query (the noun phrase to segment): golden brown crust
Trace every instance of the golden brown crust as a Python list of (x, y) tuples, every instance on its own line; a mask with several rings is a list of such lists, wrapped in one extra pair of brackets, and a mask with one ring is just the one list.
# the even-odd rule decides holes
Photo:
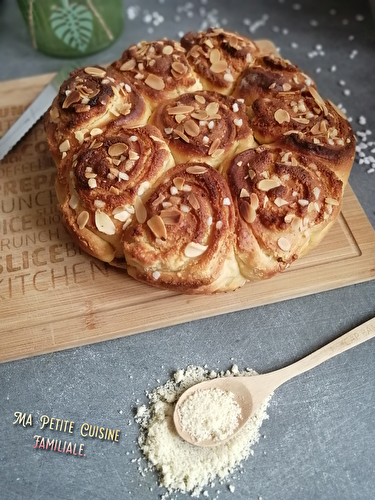
[(124, 229), (131, 221), (136, 210), (136, 205), (159, 176), (174, 164), (170, 152), (159, 131), (150, 125), (141, 128), (129, 129), (112, 124), (98, 137), (89, 142), (84, 143), (73, 153), (71, 150), (61, 162), (57, 180), (57, 191), (64, 222), (78, 244), (92, 255), (109, 263), (115, 258), (123, 259), (121, 240)]
[(133, 45), (116, 61), (107, 68), (96, 66), (77, 69), (61, 87), (45, 118), (47, 139), (58, 169), (56, 191), (65, 226), (75, 242), (87, 253), (113, 265), (127, 268), (130, 276), (154, 286), (185, 293), (212, 293), (233, 290), (249, 281), (268, 278), (280, 272), (319, 243), (338, 217), (355, 152), (355, 137), (347, 120), (333, 104), (320, 96), (313, 81), (290, 62), (271, 54), (247, 38), (219, 29), (210, 29), (203, 32), (185, 34), (180, 43), (167, 39)]
[(127, 228), (124, 237), (124, 251), (128, 265), (128, 272), (137, 279), (160, 287), (187, 293), (210, 293), (233, 290), (244, 284), (245, 280), (240, 274), (234, 255), (234, 213), (229, 189), (222, 176), (206, 163), (187, 163), (177, 165), (161, 178), (157, 186), (144, 204), (148, 216), (143, 222), (135, 222)]
[(227, 95), (231, 93), (235, 82), (246, 66), (252, 62), (255, 55), (259, 54), (259, 50), (256, 44), (247, 38), (239, 35), (235, 33), (227, 32), (220, 28), (211, 28), (206, 31), (196, 33), (188, 32), (181, 40), (181, 44), (188, 52), (187, 58), (190, 64), (199, 76), (205, 90), (213, 90), (221, 93)]
[(230, 96), (224, 96), (214, 91), (200, 91), (202, 92), (189, 93), (160, 105), (154, 112), (149, 121), (159, 128), (168, 143), (177, 164), (189, 161), (203, 161), (220, 170), (224, 171), (229, 159), (242, 150), (254, 147), (254, 142), (252, 132), (248, 122), (245, 105)]
[(251, 122), (256, 140), (261, 144), (278, 143), (311, 153), (326, 161), (337, 174), (346, 184), (348, 180), (355, 153), (355, 136), (348, 122), (329, 101), (324, 101), (313, 87), (309, 87), (307, 92), (280, 93), (275, 98), (259, 98), (252, 104), (253, 116)]
[(270, 54), (265, 56), (256, 58), (253, 64), (245, 69), (239, 77), (237, 81), (232, 96), (243, 99), (247, 106), (251, 106), (256, 99), (276, 96), (280, 93), (291, 92), (304, 92), (310, 87), (315, 85), (311, 78), (302, 72), (295, 66), (282, 58)]
[(169, 99), (174, 98), (186, 92), (191, 92), (202, 89), (202, 85), (197, 76), (187, 61), (186, 56), (186, 51), (179, 43), (172, 40), (164, 39), (152, 42), (147, 42), (143, 41), (136, 45), (132, 46), (124, 52), (120, 60), (113, 63), (113, 66), (130, 80), (133, 84), (145, 98), (152, 109), (156, 107), (159, 103)]
[(323, 235), (325, 228), (337, 219), (342, 204), (343, 183), (335, 174), (313, 155), (297, 150), (275, 147), (260, 146), (256, 149), (243, 152), (234, 158), (228, 170), (227, 177), (237, 215), (237, 255), (242, 274), (251, 280), (268, 278), (283, 270), (296, 259), (317, 244)]
[(73, 71), (70, 76), (61, 86), (58, 94), (46, 114), (45, 124), (49, 146), (57, 164), (65, 152), (80, 144), (96, 129), (102, 129), (108, 123), (112, 122), (129, 127), (138, 127), (146, 124), (151, 111), (147, 106), (142, 96), (138, 93), (133, 85), (120, 73), (113, 68), (103, 68), (97, 66), (81, 68)]

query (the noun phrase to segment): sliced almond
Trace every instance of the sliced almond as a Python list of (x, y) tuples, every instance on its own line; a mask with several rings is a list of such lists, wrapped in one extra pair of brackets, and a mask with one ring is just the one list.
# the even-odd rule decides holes
[(129, 59), (129, 60), (122, 64), (120, 68), (120, 71), (129, 71), (135, 68), (136, 66), (136, 61), (133, 59)]
[(71, 194), (73, 195), (70, 198), (69, 203), (70, 209), (71, 207), (74, 211), (77, 207), (79, 202), (78, 198), (76, 194)]
[(204, 44), (208, 46), (209, 48), (213, 48), (214, 47), (212, 42), (211, 39), (207, 38), (209, 39), (204, 40)]
[(166, 55), (171, 55), (173, 53), (174, 49), (171, 45), (165, 45), (163, 48), (162, 53)]
[(186, 168), (186, 172), (190, 174), (198, 175), (199, 174), (203, 174), (207, 171), (207, 167), (199, 165), (194, 165)]
[(295, 217), (295, 215), (291, 213), (287, 213), (289, 214), (286, 214), (284, 218), (284, 222), (289, 224), (290, 223), (292, 222)]
[(204, 96), (200, 95), (199, 95), (195, 95), (195, 99), (198, 103), (203, 104), (207, 101), (205, 99)]
[(200, 209), (200, 205), (198, 200), (194, 193), (190, 193), (188, 197), (188, 201), (192, 207), (196, 210), (198, 210)]
[(131, 216), (127, 209), (123, 206), (119, 206), (121, 207), (116, 207), (112, 212), (112, 214), (116, 220), (118, 220), (122, 222), (124, 222), (130, 218)]
[(95, 67), (88, 67), (84, 68), (84, 70), (85, 73), (91, 76), (103, 78), (106, 76), (106, 72), (104, 69)]
[(81, 144), (83, 143), (84, 139), (84, 135), (86, 135), (82, 132), (84, 131), (78, 130), (79, 131), (75, 131), (74, 134), (77, 141)]
[(280, 124), (284, 123), (285, 122), (290, 122), (290, 116), (288, 112), (285, 110), (280, 108), (275, 111), (274, 116), (275, 120)]
[(241, 198), (250, 197), (250, 195), (248, 191), (246, 190), (248, 189), (242, 188), (240, 192), (240, 193), (239, 197)]
[(279, 197), (277, 197), (274, 201), (274, 202), (277, 207), (281, 207), (285, 205), (288, 205), (288, 201), (285, 200)]
[(180, 177), (176, 177), (173, 179), (173, 183), (175, 187), (179, 190), (181, 190), (184, 184), (185, 180), (184, 178)]
[(244, 200), (240, 200), (239, 205), (239, 211), (241, 216), (245, 221), (249, 223), (253, 223), (255, 221), (256, 217), (256, 211), (251, 204)]
[(310, 120), (306, 118), (300, 117), (292, 117), (292, 120), (298, 123), (305, 124), (309, 124)]
[(228, 42), (231, 47), (237, 49), (239, 48), (238, 43), (239, 45), (239, 41), (238, 39), (235, 35), (231, 35), (229, 38), (229, 42)]
[(169, 115), (188, 114), (194, 111), (194, 107), (193, 106), (183, 105), (178, 105), (168, 109), (168, 111), (167, 111)]
[(190, 141), (188, 137), (181, 128), (178, 128), (182, 126), (180, 125), (174, 129), (175, 134), (185, 141), (185, 142), (189, 143)]
[(251, 193), (250, 198), (250, 203), (254, 210), (257, 210), (259, 206), (259, 199), (256, 193)]
[(142, 224), (146, 221), (147, 217), (147, 211), (142, 200), (138, 195), (135, 200), (135, 204), (134, 205), (135, 209), (135, 213), (137, 221)]
[(109, 216), (104, 212), (97, 210), (95, 213), (95, 224), (98, 230), (103, 233), (109, 235), (114, 235), (115, 233), (115, 226), (113, 222)]
[(217, 158), (222, 155), (225, 151), (225, 149), (216, 149), (211, 155), (212, 158)]
[(317, 135), (320, 134), (320, 124), (318, 121), (310, 130), (310, 131), (313, 135)]
[(175, 121), (180, 124), (182, 121), (186, 119), (186, 115), (182, 114), (177, 114), (179, 115), (175, 115)]
[(191, 117), (200, 121), (205, 121), (209, 119), (209, 117), (208, 113), (204, 110), (198, 110), (191, 113)]
[(206, 106), (205, 111), (206, 111), (208, 115), (215, 115), (218, 113), (219, 107), (219, 103), (215, 102), (211, 102)]
[(119, 143), (112, 144), (108, 149), (108, 154), (112, 157), (117, 157), (123, 154), (128, 150), (128, 146), (124, 143), (119, 142)]
[(316, 89), (312, 87), (308, 87), (308, 89), (315, 101), (323, 112), (326, 117), (328, 114), (328, 110), (325, 103), (323, 99), (316, 90)]
[(290, 250), (291, 246), (291, 245), (290, 241), (286, 238), (284, 237), (280, 237), (277, 242), (278, 245), (280, 249), (286, 252)]
[(86, 211), (81, 211), (77, 218), (77, 222), (79, 229), (83, 229), (86, 225), (89, 220), (89, 213)]
[(287, 83), (285, 83), (282, 85), (283, 89), (283, 91), (288, 92), (286, 91), (290, 91), (292, 87), (291, 84), (286, 82)]
[(296, 232), (301, 231), (302, 227), (302, 220), (298, 217), (293, 217), (292, 221), (291, 222), (291, 226), (292, 230)]
[(113, 194), (118, 195), (120, 194), (120, 190), (114, 186), (111, 186), (109, 190), (109, 193)]
[(215, 48), (211, 50), (209, 59), (210, 59), (211, 64), (213, 64), (219, 62), (221, 58), (221, 54), (219, 49)]
[(208, 152), (208, 155), (211, 155), (216, 151), (220, 144), (220, 139), (218, 138), (216, 138), (211, 145)]
[(186, 257), (191, 258), (199, 257), (200, 256), (207, 250), (208, 246), (206, 245), (202, 245), (198, 243), (194, 242), (190, 242), (185, 248), (184, 253)]
[(198, 136), (200, 132), (200, 128), (199, 127), (195, 121), (191, 119), (188, 119), (184, 124), (184, 129), (187, 134), (193, 137), (194, 137)]
[(78, 102), (81, 100), (81, 96), (79, 92), (77, 90), (73, 90), (65, 99), (62, 105), (63, 110), (64, 109), (68, 108), (73, 104)]
[(210, 68), (210, 70), (214, 73), (221, 73), (225, 71), (227, 69), (228, 65), (226, 60), (224, 59), (222, 59), (217, 62), (213, 63)]
[(93, 137), (97, 136), (103, 133), (103, 130), (100, 128), (96, 127), (94, 128), (90, 131), (90, 135)]
[(330, 197), (326, 197), (325, 199), (325, 203), (328, 204), (336, 206), (339, 206), (339, 201)]
[(168, 209), (162, 210), (161, 209), (160, 216), (163, 220), (164, 224), (169, 225), (174, 225), (179, 223), (181, 215), (181, 213), (179, 210), (171, 208), (172, 209)]
[(67, 152), (70, 148), (70, 143), (68, 139), (65, 140), (65, 141), (60, 144), (59, 149), (60, 152)]
[(153, 215), (147, 222), (147, 224), (156, 238), (161, 238), (159, 239), (165, 240), (167, 237), (167, 233), (165, 225), (162, 218), (158, 215)]
[(280, 186), (281, 184), (279, 180), (277, 179), (261, 179), (257, 184), (258, 189), (259, 189), (262, 191), (268, 191), (271, 189), (273, 189)]
[(173, 70), (179, 74), (181, 74), (185, 73), (187, 69), (185, 65), (178, 61), (174, 61), (171, 66)]
[(145, 82), (147, 85), (155, 90), (163, 90), (165, 87), (164, 81), (159, 77), (158, 76), (153, 74), (154, 73), (150, 73), (145, 80)]
[(59, 111), (56, 107), (52, 107), (50, 110), (50, 116), (51, 120), (57, 120), (59, 117)]

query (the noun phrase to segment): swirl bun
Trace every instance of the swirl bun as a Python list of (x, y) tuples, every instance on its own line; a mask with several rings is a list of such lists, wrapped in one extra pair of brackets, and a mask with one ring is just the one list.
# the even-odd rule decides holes
[(223, 169), (228, 160), (237, 152), (254, 147), (253, 134), (248, 122), (245, 105), (230, 96), (224, 96), (214, 91), (201, 91), (203, 92), (188, 93), (160, 105), (151, 116), (150, 122), (159, 128), (168, 144), (177, 163), (189, 161), (204, 161), (216, 168)]
[(128, 267), (128, 273), (137, 279), (161, 287), (186, 292), (210, 293), (235, 289), (244, 284), (245, 280), (240, 273), (234, 253), (234, 238), (235, 218), (229, 189), (222, 176), (206, 163), (187, 163), (177, 165), (166, 173), (159, 181), (157, 186), (145, 202), (145, 210), (147, 215), (143, 221), (137, 221), (128, 228), (124, 236), (124, 252)]
[(129, 129), (111, 124), (100, 134), (85, 142), (73, 151), (71, 149), (61, 161), (56, 184), (58, 200), (62, 211), (64, 224), (79, 246), (92, 255), (104, 261), (115, 264), (119, 260), (124, 259), (121, 240), (123, 231), (137, 213), (138, 207), (142, 205), (141, 199), (160, 175), (174, 164), (171, 154), (158, 129), (149, 125), (139, 128)]
[(58, 169), (56, 191), (65, 226), (75, 242), (89, 254), (113, 265), (126, 268), (129, 275), (142, 282), (183, 293), (213, 293), (235, 290), (246, 282), (269, 278), (282, 271), (317, 245), (338, 218), (355, 153), (355, 137), (347, 120), (335, 105), (321, 97), (312, 79), (292, 64), (245, 37), (218, 28), (196, 33), (188, 33), (178, 42), (166, 39), (133, 45), (108, 67), (93, 66), (75, 70), (62, 85), (45, 118), (47, 141)]

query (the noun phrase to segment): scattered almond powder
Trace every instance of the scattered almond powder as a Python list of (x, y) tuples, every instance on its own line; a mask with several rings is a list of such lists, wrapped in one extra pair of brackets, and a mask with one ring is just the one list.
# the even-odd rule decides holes
[[(217, 481), (221, 483), (228, 482), (228, 488), (235, 472), (242, 466), (242, 462), (248, 459), (254, 453), (252, 448), (258, 441), (260, 436), (259, 431), (264, 419), (268, 418), (266, 411), (270, 399), (264, 402), (256, 413), (245, 425), (240, 432), (227, 442), (211, 448), (197, 447), (188, 444), (179, 437), (175, 429), (173, 421), (173, 413), (175, 404), (181, 394), (190, 387), (202, 381), (218, 377), (225, 377), (242, 375), (251, 376), (257, 374), (249, 368), (241, 372), (235, 364), (229, 371), (217, 373), (198, 366), (189, 366), (184, 370), (177, 370), (174, 376), (162, 386), (158, 387), (148, 394), (149, 406), (144, 405), (137, 409), (135, 419), (140, 427), (140, 434), (138, 440), (139, 446), (149, 464), (149, 470), (156, 470), (158, 474), (159, 486), (167, 489), (167, 493), (163, 495), (163, 499), (177, 492), (189, 493), (192, 497), (207, 496), (207, 490), (213, 482)], [(143, 475), (146, 470), (142, 467), (140, 471)]]

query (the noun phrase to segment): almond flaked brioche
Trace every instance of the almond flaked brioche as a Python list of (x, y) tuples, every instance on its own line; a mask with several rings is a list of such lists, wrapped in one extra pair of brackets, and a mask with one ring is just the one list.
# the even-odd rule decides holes
[(240, 273), (234, 253), (234, 239), (235, 217), (229, 189), (222, 176), (207, 164), (196, 162), (176, 165), (160, 179), (151, 196), (144, 200), (145, 209), (147, 213), (146, 220), (136, 222), (127, 229), (124, 236), (124, 249), (129, 274), (142, 281), (161, 287), (183, 292), (213, 293), (218, 290), (222, 291), (233, 290), (244, 284), (245, 280)]
[(242, 36), (218, 28), (196, 33), (188, 33), (178, 42), (165, 39), (153, 42), (141, 42), (125, 50), (121, 58), (105, 68), (95, 66), (78, 69), (62, 85), (45, 118), (47, 139), (58, 170), (56, 190), (64, 224), (75, 242), (90, 255), (116, 266), (126, 267), (129, 275), (151, 285), (183, 293), (213, 293), (234, 290), (249, 281), (269, 278), (282, 271), (317, 245), (338, 218), (355, 153), (355, 137), (347, 120), (335, 106), (321, 97), (312, 79), (290, 62), (262, 50), (262, 46)]
[(49, 116), (45, 123), (49, 147), (57, 164), (67, 151), (76, 147), (92, 137), (100, 134), (106, 125), (113, 122), (119, 125), (124, 125), (129, 128), (145, 125), (149, 117), (151, 111), (140, 94), (136, 91), (133, 85), (120, 73), (110, 67), (106, 68), (96, 67), (87, 67), (73, 71), (68, 79), (61, 85), (60, 89), (49, 110)]
[(177, 42), (165, 39), (153, 42), (142, 42), (132, 46), (124, 52), (121, 59), (111, 65), (118, 70), (128, 79), (129, 79), (145, 98), (152, 109), (165, 100), (176, 97), (187, 92), (192, 92), (203, 89), (200, 81), (192, 68), (187, 62), (185, 49)]
[(176, 162), (180, 163), (188, 161), (204, 161), (216, 168), (223, 170), (231, 157), (237, 152), (254, 147), (255, 143), (252, 132), (248, 122), (245, 105), (229, 96), (224, 96), (214, 91), (202, 91), (183, 95), (160, 105), (154, 112), (150, 118), (150, 122), (161, 130), (164, 138), (168, 143)]

